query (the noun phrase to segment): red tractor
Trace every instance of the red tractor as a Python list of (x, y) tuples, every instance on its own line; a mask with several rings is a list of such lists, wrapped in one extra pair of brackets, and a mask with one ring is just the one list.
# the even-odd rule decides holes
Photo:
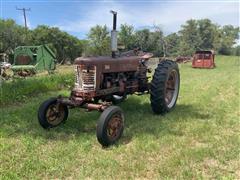
[(71, 92), (70, 97), (65, 97), (59, 96), (55, 98), (51, 98), (42, 103), (38, 112), (38, 118), (40, 125), (44, 128), (52, 128), (57, 126), (68, 119), (68, 109), (77, 107), (84, 108), (90, 111), (95, 110), (102, 112), (98, 121), (96, 132), (98, 141), (104, 146), (108, 146), (115, 143), (122, 135), (124, 127), (124, 121), (125, 117), (121, 108), (111, 104), (116, 104), (126, 99), (127, 95), (135, 94), (142, 95), (150, 93), (151, 106), (154, 113), (159, 114), (165, 114), (174, 108), (178, 97), (180, 82), (180, 78), (178, 66), (174, 61), (168, 60), (161, 61), (156, 68), (151, 82), (149, 82), (149, 78), (146, 74), (151, 70), (147, 65), (148, 60), (152, 57), (152, 53), (145, 53), (136, 49), (127, 53), (117, 55), (117, 33), (116, 28), (117, 12), (111, 11), (113, 14), (113, 28), (111, 35), (112, 57), (103, 56), (101, 57), (80, 57), (75, 60), (75, 86)]

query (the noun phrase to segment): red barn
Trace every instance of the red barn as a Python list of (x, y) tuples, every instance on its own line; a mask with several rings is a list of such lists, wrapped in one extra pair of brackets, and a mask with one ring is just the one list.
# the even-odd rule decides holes
[(215, 67), (215, 63), (214, 61), (215, 55), (213, 51), (196, 51), (193, 57), (192, 66), (194, 68), (213, 68)]

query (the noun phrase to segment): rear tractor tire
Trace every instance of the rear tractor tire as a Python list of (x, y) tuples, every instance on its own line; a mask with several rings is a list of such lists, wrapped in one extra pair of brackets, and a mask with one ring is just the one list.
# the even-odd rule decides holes
[(55, 127), (67, 120), (68, 114), (68, 107), (65, 105), (57, 103), (57, 98), (50, 98), (41, 104), (38, 111), (38, 119), (41, 126), (46, 129)]
[(109, 107), (103, 111), (98, 121), (97, 126), (97, 138), (100, 144), (104, 147), (114, 144), (121, 138), (123, 132), (124, 126), (124, 117), (123, 112), (120, 107), (116, 106), (111, 106)]
[(180, 76), (178, 66), (176, 62), (169, 60), (165, 60), (161, 62), (160, 62), (155, 70), (155, 71), (151, 84), (150, 93), (151, 107), (154, 113), (159, 114), (164, 114), (170, 111), (175, 107), (178, 97), (180, 85)]

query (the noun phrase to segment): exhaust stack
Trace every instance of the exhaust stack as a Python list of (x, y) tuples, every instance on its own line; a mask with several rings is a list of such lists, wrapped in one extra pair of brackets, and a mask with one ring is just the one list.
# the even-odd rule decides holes
[(117, 45), (117, 33), (116, 29), (117, 23), (117, 12), (111, 10), (110, 12), (113, 14), (113, 30), (111, 32), (111, 46), (112, 54), (112, 58), (115, 58), (116, 57)]

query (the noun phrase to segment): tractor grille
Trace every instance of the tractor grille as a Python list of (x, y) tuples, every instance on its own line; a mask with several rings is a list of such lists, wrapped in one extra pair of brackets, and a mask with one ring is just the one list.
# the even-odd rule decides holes
[(95, 90), (96, 86), (96, 66), (86, 66), (80, 65), (82, 66), (77, 66), (75, 67), (76, 77), (75, 87), (78, 89), (86, 91), (91, 91)]

